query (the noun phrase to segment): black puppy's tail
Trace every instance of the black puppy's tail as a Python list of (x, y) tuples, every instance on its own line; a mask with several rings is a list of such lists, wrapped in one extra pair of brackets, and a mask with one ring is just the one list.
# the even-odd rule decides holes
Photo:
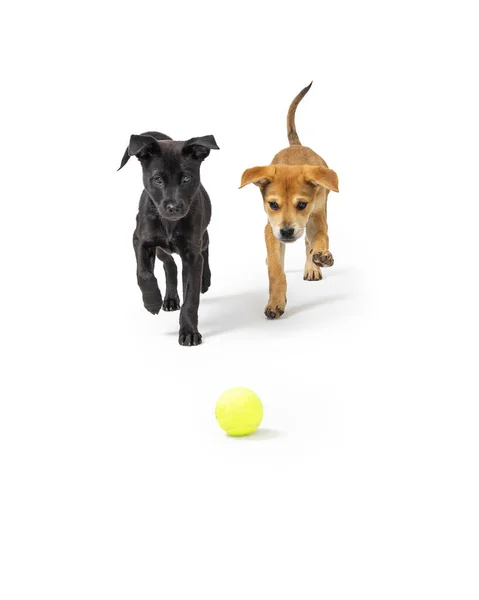
[(306, 87), (295, 97), (290, 106), (287, 117), (287, 132), (288, 138), (290, 145), (301, 145), (296, 129), (295, 122), (295, 114), (297, 107), (302, 99), (307, 93), (311, 87), (313, 82), (312, 82)]

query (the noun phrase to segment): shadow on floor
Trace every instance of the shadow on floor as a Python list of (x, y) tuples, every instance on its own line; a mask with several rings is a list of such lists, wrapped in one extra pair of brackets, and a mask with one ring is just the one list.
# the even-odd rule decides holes
[[(255, 290), (251, 290), (239, 294), (225, 295), (216, 297), (202, 298), (201, 303), (203, 307), (203, 315), (201, 319), (201, 330), (209, 337), (237, 329), (261, 326), (271, 322), (264, 315), (264, 309), (267, 299), (267, 292)], [(287, 306), (285, 313), (281, 318), (282, 322), (293, 318), (298, 314), (318, 307), (347, 300), (349, 296), (345, 294), (338, 294), (327, 296), (319, 296), (311, 300), (301, 303), (292, 303)], [(209, 329), (210, 325), (214, 328)]]
[(243, 442), (256, 442), (282, 438), (287, 437), (287, 433), (283, 431), (275, 430), (277, 429), (260, 428), (255, 432), (247, 436), (238, 437), (234, 437), (234, 439)]
[[(264, 315), (264, 308), (268, 299), (267, 280), (263, 289), (252, 289), (233, 294), (225, 294), (220, 296), (202, 295), (200, 303), (200, 331), (206, 337), (211, 337), (239, 329), (247, 329), (267, 327), (275, 322), (267, 319)], [(290, 299), (284, 315), (280, 318), (281, 322), (292, 320), (291, 326), (300, 313), (307, 312), (323, 306), (338, 305), (338, 310), (328, 311), (328, 319), (334, 314), (340, 317), (344, 312), (341, 304), (351, 299), (351, 293), (338, 293), (327, 295), (326, 282), (308, 282), (298, 281), (297, 274), (302, 274), (302, 270), (288, 270), (287, 274), (296, 276), (291, 277), (292, 288)], [(347, 276), (352, 274), (349, 268), (325, 269), (325, 279), (338, 276)], [(318, 294), (313, 297), (308, 292), (306, 300), (301, 303), (301, 294), (296, 287), (297, 284), (311, 288), (317, 288)], [(176, 325), (165, 335), (178, 336)], [(318, 318), (318, 324), (322, 320)]]
[[(341, 276), (350, 274), (350, 269), (344, 268), (337, 268), (333, 266), (332, 268), (325, 268), (323, 267), (322, 271), (324, 280), (332, 277)], [(291, 274), (303, 274), (303, 269), (286, 269), (286, 275)]]

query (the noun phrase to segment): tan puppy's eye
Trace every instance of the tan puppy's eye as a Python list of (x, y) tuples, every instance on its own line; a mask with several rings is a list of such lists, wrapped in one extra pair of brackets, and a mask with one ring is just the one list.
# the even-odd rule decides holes
[(271, 209), (275, 211), (279, 210), (279, 206), (278, 203), (273, 201), (274, 202), (269, 202), (269, 205)]
[(307, 204), (306, 202), (298, 202), (298, 204), (296, 206), (298, 210), (304, 210), (306, 208)]

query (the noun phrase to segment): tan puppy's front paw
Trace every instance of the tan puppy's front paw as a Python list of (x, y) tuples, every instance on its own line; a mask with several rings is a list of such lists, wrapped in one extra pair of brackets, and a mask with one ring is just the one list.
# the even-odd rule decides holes
[(321, 271), (318, 267), (314, 266), (313, 267), (307, 266), (306, 265), (304, 272), (304, 274), (303, 279), (307, 281), (318, 281), (322, 279), (322, 275)]
[(275, 302), (270, 299), (270, 300), (264, 311), (265, 316), (269, 319), (275, 319), (281, 317), (284, 313), (285, 309), (286, 301), (282, 302)]
[(268, 305), (265, 309), (264, 313), (267, 318), (270, 319), (274, 319), (278, 318), (284, 314), (284, 310), (277, 306), (274, 309)]
[(331, 267), (334, 263), (334, 259), (332, 255), (329, 251), (318, 251), (312, 255), (312, 260), (317, 266), (324, 267)]

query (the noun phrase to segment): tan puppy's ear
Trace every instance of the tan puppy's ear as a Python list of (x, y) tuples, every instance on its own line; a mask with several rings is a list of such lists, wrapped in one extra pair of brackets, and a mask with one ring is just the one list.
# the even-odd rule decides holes
[(305, 166), (303, 169), (305, 180), (309, 183), (316, 186), (320, 185), (334, 192), (339, 192), (337, 174), (332, 170), (326, 167), (320, 166)]
[(268, 166), (260, 167), (255, 167), (245, 170), (242, 176), (241, 182), (240, 189), (249, 183), (253, 183), (259, 187), (264, 187), (271, 182), (275, 174), (275, 168), (272, 164)]

